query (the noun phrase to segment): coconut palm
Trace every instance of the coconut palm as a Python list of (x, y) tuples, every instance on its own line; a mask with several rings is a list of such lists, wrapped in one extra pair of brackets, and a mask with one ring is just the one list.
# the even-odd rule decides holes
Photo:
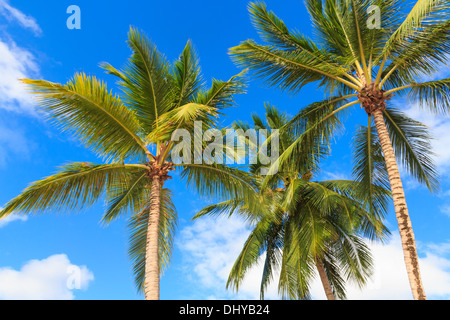
[(207, 165), (202, 162), (182, 163), (173, 163), (171, 158), (175, 143), (171, 139), (172, 133), (178, 129), (192, 130), (195, 121), (201, 121), (204, 129), (214, 127), (221, 110), (233, 104), (233, 95), (244, 92), (244, 84), (241, 74), (226, 81), (213, 80), (212, 85), (209, 89), (204, 88), (196, 55), (189, 41), (177, 61), (172, 66), (151, 41), (136, 29), (130, 28), (128, 41), (132, 54), (125, 68), (119, 70), (108, 64), (102, 64), (108, 73), (118, 77), (123, 98), (109, 91), (105, 83), (92, 76), (77, 74), (65, 85), (42, 80), (22, 80), (37, 97), (43, 115), (62, 130), (70, 132), (97, 155), (104, 159), (104, 164), (79, 162), (66, 165), (53, 175), (33, 183), (18, 196), (10, 201), (0, 212), (0, 219), (12, 213), (33, 214), (48, 210), (79, 209), (92, 204), (104, 195), (108, 204), (102, 220), (107, 224), (131, 211), (130, 225), (131, 237), (130, 253), (139, 289), (145, 291), (145, 299), (159, 299), (160, 275), (169, 262), (174, 230), (176, 226), (176, 213), (170, 190), (163, 187), (171, 171), (179, 169), (181, 178), (204, 195), (243, 196), (254, 188), (246, 183), (244, 174), (236, 175), (234, 169), (218, 164)]
[[(335, 121), (356, 105), (360, 105), (369, 117), (364, 133), (359, 129), (355, 146), (369, 146), (380, 145), (386, 166), (399, 228), (407, 272), (414, 299), (427, 299), (421, 278), (414, 235), (399, 171), (397, 159), (407, 171), (434, 192), (438, 187), (437, 177), (430, 151), (430, 136), (423, 126), (387, 103), (395, 94), (436, 113), (448, 114), (450, 110), (450, 79), (430, 80), (441, 64), (448, 63), (449, 56), (449, 22), (450, 0), (420, 0), (416, 1), (396, 0), (304, 0), (311, 18), (315, 36), (314, 41), (304, 34), (290, 31), (284, 23), (260, 1), (249, 5), (252, 19), (265, 44), (261, 45), (252, 40), (245, 41), (230, 50), (233, 59), (240, 65), (249, 68), (254, 76), (264, 80), (269, 85), (296, 93), (307, 84), (315, 83), (324, 90), (326, 98), (300, 113), (297, 119), (310, 119), (308, 130), (280, 157), (280, 163), (293, 156), (296, 146), (309, 136), (321, 137), (324, 127), (327, 131), (331, 121)], [(355, 168), (360, 179), (367, 181), (381, 178), (373, 176), (373, 160), (359, 153)], [(370, 193), (370, 186), (365, 186), (366, 191)], [(376, 130), (374, 135), (373, 124)]]
[[(260, 196), (259, 205), (250, 207), (245, 199), (235, 198), (207, 206), (193, 218), (197, 219), (205, 215), (238, 214), (251, 222), (252, 230), (230, 273), (227, 286), (238, 290), (247, 273), (264, 256), (264, 265), (260, 293), (263, 299), (268, 285), (273, 278), (275, 270), (280, 270), (278, 289), (283, 298), (298, 299), (310, 299), (310, 286), (316, 269), (323, 285), (327, 298), (331, 300), (346, 298), (345, 283), (351, 280), (363, 288), (372, 273), (372, 257), (368, 248), (365, 244), (363, 236), (373, 239), (384, 239), (389, 232), (383, 224), (383, 217), (387, 209), (390, 193), (381, 187), (373, 186), (374, 194), (372, 211), (369, 211), (368, 200), (360, 198), (359, 182), (347, 180), (313, 181), (313, 177), (320, 173), (319, 159), (299, 153), (291, 165), (286, 162), (271, 178), (271, 184), (261, 189), (263, 179), (261, 172), (266, 166), (258, 162), (249, 166), (250, 171), (254, 176), (260, 188)], [(299, 133), (293, 128), (288, 127), (289, 120), (287, 115), (266, 103), (266, 119), (261, 119), (257, 114), (253, 115), (254, 128), (243, 122), (235, 122), (234, 129), (239, 132), (247, 132), (251, 128), (267, 130), (279, 136), (277, 143), (282, 154), (297, 138)], [(324, 157), (327, 153), (327, 148), (323, 147), (321, 152)], [(273, 138), (267, 141), (269, 145), (274, 142)], [(273, 130), (284, 128), (280, 133)], [(246, 137), (249, 144), (252, 140)]]

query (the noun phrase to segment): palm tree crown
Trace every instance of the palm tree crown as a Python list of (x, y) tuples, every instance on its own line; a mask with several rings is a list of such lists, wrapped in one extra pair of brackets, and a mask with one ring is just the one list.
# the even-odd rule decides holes
[[(389, 233), (382, 221), (386, 212), (390, 193), (381, 187), (373, 186), (374, 197), (369, 199), (363, 194), (359, 192), (360, 182), (345, 180), (315, 181), (314, 176), (320, 174), (319, 161), (310, 155), (298, 155), (295, 159), (302, 159), (302, 166), (297, 160), (293, 166), (286, 163), (271, 179), (270, 187), (263, 187), (263, 178), (260, 174), (263, 164), (259, 163), (248, 166), (260, 189), (260, 204), (249, 206), (245, 199), (235, 198), (207, 206), (193, 218), (197, 219), (205, 215), (232, 214), (239, 214), (251, 222), (252, 230), (231, 271), (227, 285), (238, 290), (248, 271), (264, 256), (264, 266), (260, 290), (262, 299), (268, 286), (278, 269), (279, 273), (278, 289), (283, 298), (298, 299), (310, 299), (310, 288), (315, 268), (319, 271), (328, 299), (346, 299), (345, 284), (349, 279), (363, 287), (372, 272), (372, 259), (369, 249), (364, 243), (363, 236), (373, 239), (382, 239)], [(254, 128), (267, 130), (273, 133), (275, 129), (285, 128), (279, 133), (280, 153), (289, 147), (301, 133), (286, 126), (291, 119), (267, 103), (265, 120), (253, 114)], [(242, 122), (236, 122), (233, 127), (244, 131), (252, 126)], [(322, 152), (326, 155), (328, 148), (322, 148)], [(369, 201), (377, 203), (369, 205)]]

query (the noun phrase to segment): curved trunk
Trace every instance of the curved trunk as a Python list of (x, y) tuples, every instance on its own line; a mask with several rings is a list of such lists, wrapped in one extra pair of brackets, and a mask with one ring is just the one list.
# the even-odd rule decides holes
[(419, 300), (426, 300), (426, 297), (422, 282), (419, 268), (419, 264), (414, 235), (411, 222), (409, 215), (401, 179), (391, 141), (387, 130), (382, 111), (377, 109), (373, 114), (374, 119), (380, 142), (385, 159), (391, 187), (396, 216), (399, 228), (406, 267), (409, 280), (414, 299)]
[(322, 261), (320, 258), (316, 258), (316, 266), (319, 273), (320, 278), (325, 291), (326, 296), (328, 300), (336, 300), (330, 283), (327, 275)]
[(152, 179), (150, 204), (150, 208), (147, 233), (146, 251), (145, 270), (145, 280), (144, 284), (145, 300), (159, 300), (160, 288), (159, 250), (159, 234), (160, 212), (161, 190), (161, 179), (159, 175), (155, 175)]

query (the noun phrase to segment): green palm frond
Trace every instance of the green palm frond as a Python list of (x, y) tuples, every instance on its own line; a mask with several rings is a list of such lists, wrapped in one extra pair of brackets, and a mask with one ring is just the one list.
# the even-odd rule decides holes
[(91, 148), (97, 153), (108, 160), (118, 160), (132, 156), (138, 156), (142, 159), (145, 155), (145, 146), (139, 135), (141, 127), (134, 114), (123, 104), (118, 96), (114, 96), (107, 88), (105, 83), (92, 77), (81, 74), (77, 74), (65, 85), (50, 82), (42, 80), (22, 80), (28, 85), (31, 92), (35, 94), (46, 118), (63, 130), (67, 130), (72, 133), (84, 144)]
[(148, 177), (148, 170), (143, 169), (129, 174), (125, 179), (123, 178), (118, 181), (113, 181), (107, 191), (107, 208), (101, 221), (107, 224), (129, 212), (141, 212), (145, 206), (147, 206), (150, 201), (150, 183)]
[(307, 9), (311, 17), (312, 23), (319, 41), (329, 52), (342, 57), (352, 57), (348, 61), (349, 65), (359, 59), (358, 52), (358, 46), (355, 41), (355, 37), (349, 33), (354, 31), (350, 27), (349, 21), (353, 18), (353, 14), (350, 8), (349, 1), (322, 1), (306, 0), (305, 3)]
[(252, 201), (244, 201), (238, 198), (229, 200), (222, 201), (217, 203), (211, 204), (205, 207), (193, 216), (192, 220), (195, 220), (205, 216), (230, 216), (236, 214), (242, 217), (251, 224), (255, 223), (263, 217), (267, 217), (271, 215), (270, 209), (273, 202), (273, 198), (279, 196), (269, 192), (262, 194), (255, 194), (255, 199)]
[[(371, 216), (378, 218), (382, 218), (387, 211), (388, 205), (386, 199), (386, 192), (382, 191), (390, 187), (385, 161), (375, 128), (369, 123), (369, 127), (360, 126), (355, 133), (353, 144), (354, 162), (353, 175), (356, 181), (360, 184), (357, 190), (357, 197), (360, 199), (367, 199), (363, 202), (368, 209)], [(377, 233), (372, 232), (368, 224), (361, 227), (365, 230), (364, 234), (370, 238), (377, 236)]]
[(265, 239), (268, 228), (271, 224), (270, 219), (262, 219), (254, 228), (246, 241), (241, 252), (235, 262), (230, 272), (226, 287), (234, 289), (237, 293), (245, 276), (254, 264), (257, 263), (261, 256), (264, 252), (266, 245)]
[[(382, 78), (386, 81), (385, 77), (392, 77), (391, 73), (397, 70), (397, 77), (411, 79), (410, 81), (396, 84), (400, 86), (413, 82), (412, 79), (420, 78), (424, 75), (429, 76), (438, 71), (438, 66), (447, 64), (448, 58), (447, 54), (450, 50), (450, 36), (448, 31), (450, 27), (450, 21), (444, 21), (436, 25), (421, 29), (417, 31), (415, 37), (408, 41), (403, 42), (391, 53), (392, 57), (389, 66), (384, 69)], [(397, 86), (391, 86), (392, 89)]]
[[(408, 39), (415, 36), (418, 31), (420, 36), (420, 30), (424, 27), (433, 26), (440, 23), (442, 17), (447, 14), (450, 7), (450, 2), (447, 0), (417, 0), (414, 5), (398, 27), (394, 32), (392, 32), (383, 49), (382, 56), (387, 57)], [(404, 8), (397, 6), (399, 10)]]
[(283, 255), (280, 270), (280, 276), (278, 284), (278, 289), (279, 293), (283, 299), (294, 299), (309, 300), (311, 299), (310, 288), (312, 281), (314, 278), (314, 267), (308, 253), (303, 250), (298, 250), (296, 243), (298, 243), (298, 239), (296, 237), (296, 227), (289, 219), (285, 224), (284, 238)]
[(173, 101), (174, 91), (173, 81), (169, 65), (166, 58), (160, 53), (155, 45), (141, 32), (134, 28), (130, 28), (128, 36), (128, 44), (132, 51), (132, 55), (129, 60), (128, 64), (124, 69), (120, 71), (108, 64), (103, 64), (102, 67), (110, 74), (117, 76), (120, 80), (119, 84), (124, 92), (124, 99), (129, 106), (133, 109), (141, 124), (147, 134), (154, 128), (154, 122), (164, 113), (174, 107)]
[(179, 107), (192, 101), (202, 84), (198, 59), (191, 42), (189, 40), (179, 59), (175, 63), (173, 67), (174, 73), (174, 83), (176, 92), (174, 93), (177, 101), (176, 106)]
[(240, 66), (249, 67), (252, 74), (256, 77), (262, 79), (270, 86), (277, 86), (283, 90), (288, 90), (292, 92), (297, 92), (306, 84), (317, 81), (322, 81), (322, 85), (334, 88), (337, 87), (337, 83), (343, 83), (356, 90), (360, 87), (350, 81), (343, 78), (349, 76), (346, 72), (327, 63), (321, 61), (302, 51), (287, 51), (278, 49), (272, 46), (266, 46), (258, 45), (253, 40), (248, 40), (235, 47), (230, 49), (230, 53), (234, 61)]
[(65, 209), (72, 210), (76, 208), (80, 209), (87, 205), (91, 205), (102, 196), (103, 192), (108, 189), (113, 181), (116, 183), (125, 177), (129, 173), (144, 169), (139, 166), (115, 164), (103, 165), (88, 163), (71, 163), (63, 167), (56, 173), (42, 180), (33, 183), (18, 196), (7, 203), (0, 212), (0, 217), (4, 217), (12, 213), (33, 214), (51, 209), (61, 211)]
[(192, 102), (199, 104), (206, 105), (215, 108), (219, 110), (235, 105), (234, 97), (235, 95), (245, 93), (247, 82), (244, 77), (248, 71), (245, 70), (232, 77), (227, 81), (213, 79), (211, 87), (207, 90), (200, 90), (194, 98)]
[(241, 208), (245, 207), (245, 203), (237, 199), (230, 199), (232, 200), (227, 200), (217, 203), (209, 205), (205, 207), (193, 216), (192, 221), (197, 219), (208, 215), (213, 216), (227, 215), (230, 216), (238, 209), (241, 215), (246, 211)]
[(283, 245), (282, 233), (283, 225), (279, 223), (272, 223), (267, 229), (267, 233), (265, 237), (265, 257), (264, 262), (261, 282), (260, 289), (260, 298), (263, 300), (267, 289), (273, 279), (274, 275), (279, 268), (282, 257), (282, 253), (281, 249)]
[(405, 90), (409, 88), (408, 97), (411, 101), (417, 103), (421, 107), (429, 110), (434, 113), (447, 115), (450, 114), (450, 78), (446, 78), (441, 80), (431, 81), (420, 83), (415, 83), (405, 87)]
[(250, 174), (246, 173), (245, 171), (219, 164), (183, 164), (181, 168), (181, 178), (185, 180), (188, 186), (194, 189), (199, 194), (207, 198), (228, 199), (244, 199), (250, 207), (253, 201), (257, 201), (258, 197), (257, 195), (259, 191), (255, 181)]
[(338, 238), (337, 242), (332, 246), (334, 255), (339, 263), (339, 268), (346, 281), (351, 281), (360, 288), (362, 288), (367, 284), (367, 280), (373, 275), (374, 269), (374, 264), (373, 257), (366, 243), (360, 237), (353, 235), (344, 235)]
[[(370, 239), (374, 239), (384, 241), (390, 233), (384, 224), (383, 220), (388, 209), (388, 205), (392, 195), (384, 186), (374, 184), (369, 188), (363, 184), (366, 182), (350, 180), (330, 180), (326, 181), (319, 181), (317, 183), (334, 192), (338, 193), (341, 197), (337, 199), (337, 203), (335, 208), (340, 208), (341, 213), (340, 218), (359, 233)], [(361, 191), (362, 188), (369, 189), (372, 193), (369, 195)]]
[(428, 128), (419, 122), (408, 117), (403, 113), (398, 110), (389, 107), (384, 112), (384, 116), (387, 128), (390, 134), (390, 138), (392, 142), (397, 159), (410, 174), (417, 179), (418, 182), (426, 185), (430, 191), (436, 191), (439, 187), (438, 175), (436, 171), (433, 156), (431, 141), (431, 136)]
[(345, 113), (347, 108), (355, 104), (359, 103), (358, 101), (344, 104), (345, 100), (348, 96), (344, 96), (339, 98), (329, 98), (324, 101), (317, 103), (313, 103), (305, 108), (297, 115), (290, 120), (283, 129), (288, 129), (296, 138), (284, 150), (280, 150), (280, 154), (277, 160), (272, 164), (264, 183), (263, 187), (268, 184), (273, 177), (274, 169), (287, 167), (287, 171), (292, 171), (305, 172), (309, 170), (315, 171), (320, 160), (329, 154), (329, 144), (335, 133), (335, 131), (341, 127), (341, 119)]
[(189, 133), (194, 134), (195, 122), (201, 122), (203, 129), (207, 130), (215, 127), (219, 115), (216, 109), (207, 105), (193, 103), (189, 103), (173, 109), (161, 115), (156, 122), (156, 127), (146, 138), (146, 142), (156, 144), (162, 142), (166, 142), (171, 140), (172, 134), (176, 131), (174, 130), (183, 129), (188, 130)]
[(265, 2), (255, 2), (249, 4), (249, 9), (253, 23), (263, 40), (269, 44), (274, 45), (283, 49), (293, 51), (300, 51), (305, 53), (314, 59), (339, 69), (344, 73), (350, 71), (337, 63), (338, 57), (318, 48), (314, 42), (306, 36), (295, 33), (291, 33), (282, 20), (275, 15), (272, 11), (268, 11)]

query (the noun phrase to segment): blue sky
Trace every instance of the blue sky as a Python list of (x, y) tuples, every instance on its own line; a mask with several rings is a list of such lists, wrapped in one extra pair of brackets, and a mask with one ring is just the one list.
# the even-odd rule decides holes
[[(247, 1), (238, 0), (218, 1), (195, 0), (139, 1), (100, 0), (96, 1), (68, 1), (56, 0), (34, 1), (0, 0), (0, 206), (18, 194), (31, 182), (51, 174), (60, 165), (73, 161), (102, 161), (71, 137), (61, 133), (44, 121), (35, 111), (33, 101), (18, 82), (18, 78), (40, 78), (55, 82), (65, 82), (76, 72), (84, 72), (103, 78), (113, 89), (115, 79), (104, 74), (98, 64), (105, 61), (120, 68), (131, 54), (125, 42), (130, 25), (143, 30), (166, 56), (173, 62), (178, 56), (190, 38), (198, 53), (204, 77), (209, 82), (213, 78), (226, 80), (240, 71), (232, 62), (227, 54), (228, 49), (249, 38), (258, 38), (248, 16)], [(85, 211), (68, 213), (50, 212), (37, 216), (13, 216), (0, 222), (0, 299), (32, 298), (71, 299), (143, 299), (136, 292), (128, 259), (126, 219), (119, 220), (106, 227), (100, 223), (104, 205), (99, 203)], [(206, 203), (174, 179), (166, 184), (174, 191), (179, 220), (172, 264), (161, 279), (161, 299), (257, 299), (261, 268), (255, 268), (238, 294), (224, 289), (229, 269), (250, 230), (240, 219), (205, 219), (191, 223), (190, 218)], [(429, 126), (437, 139), (432, 143), (441, 175), (441, 190), (433, 195), (405, 174), (404, 183), (420, 257), (424, 283), (429, 298), (446, 299), (450, 297), (450, 136), (450, 120), (425, 114), (407, 101), (393, 100), (395, 104)], [(371, 244), (377, 269), (373, 281), (363, 292), (349, 285), (349, 299), (410, 299), (410, 294), (402, 260), (396, 221), (392, 209), (386, 219), (393, 235), (386, 245)], [(223, 124), (236, 120), (249, 120), (252, 112), (264, 113), (264, 102), (269, 102), (292, 115), (308, 103), (321, 99), (322, 93), (310, 85), (295, 97), (263, 86), (257, 81), (250, 81), (247, 94), (236, 97), (238, 107), (227, 110)], [(352, 165), (351, 138), (356, 125), (366, 123), (366, 115), (361, 111), (347, 120), (345, 131), (337, 138), (330, 158), (323, 164), (321, 178), (350, 178)], [(290, 27), (310, 35), (312, 30), (302, 0), (267, 1), (268, 6)], [(81, 8), (81, 30), (70, 30), (66, 27), (67, 7), (74, 4)], [(317, 280), (312, 289), (314, 299), (325, 298)], [(68, 285), (68, 278), (76, 272), (81, 280), (75, 287)], [(444, 65), (438, 77), (449, 77), (450, 68)], [(276, 299), (276, 281), (266, 297)]]

